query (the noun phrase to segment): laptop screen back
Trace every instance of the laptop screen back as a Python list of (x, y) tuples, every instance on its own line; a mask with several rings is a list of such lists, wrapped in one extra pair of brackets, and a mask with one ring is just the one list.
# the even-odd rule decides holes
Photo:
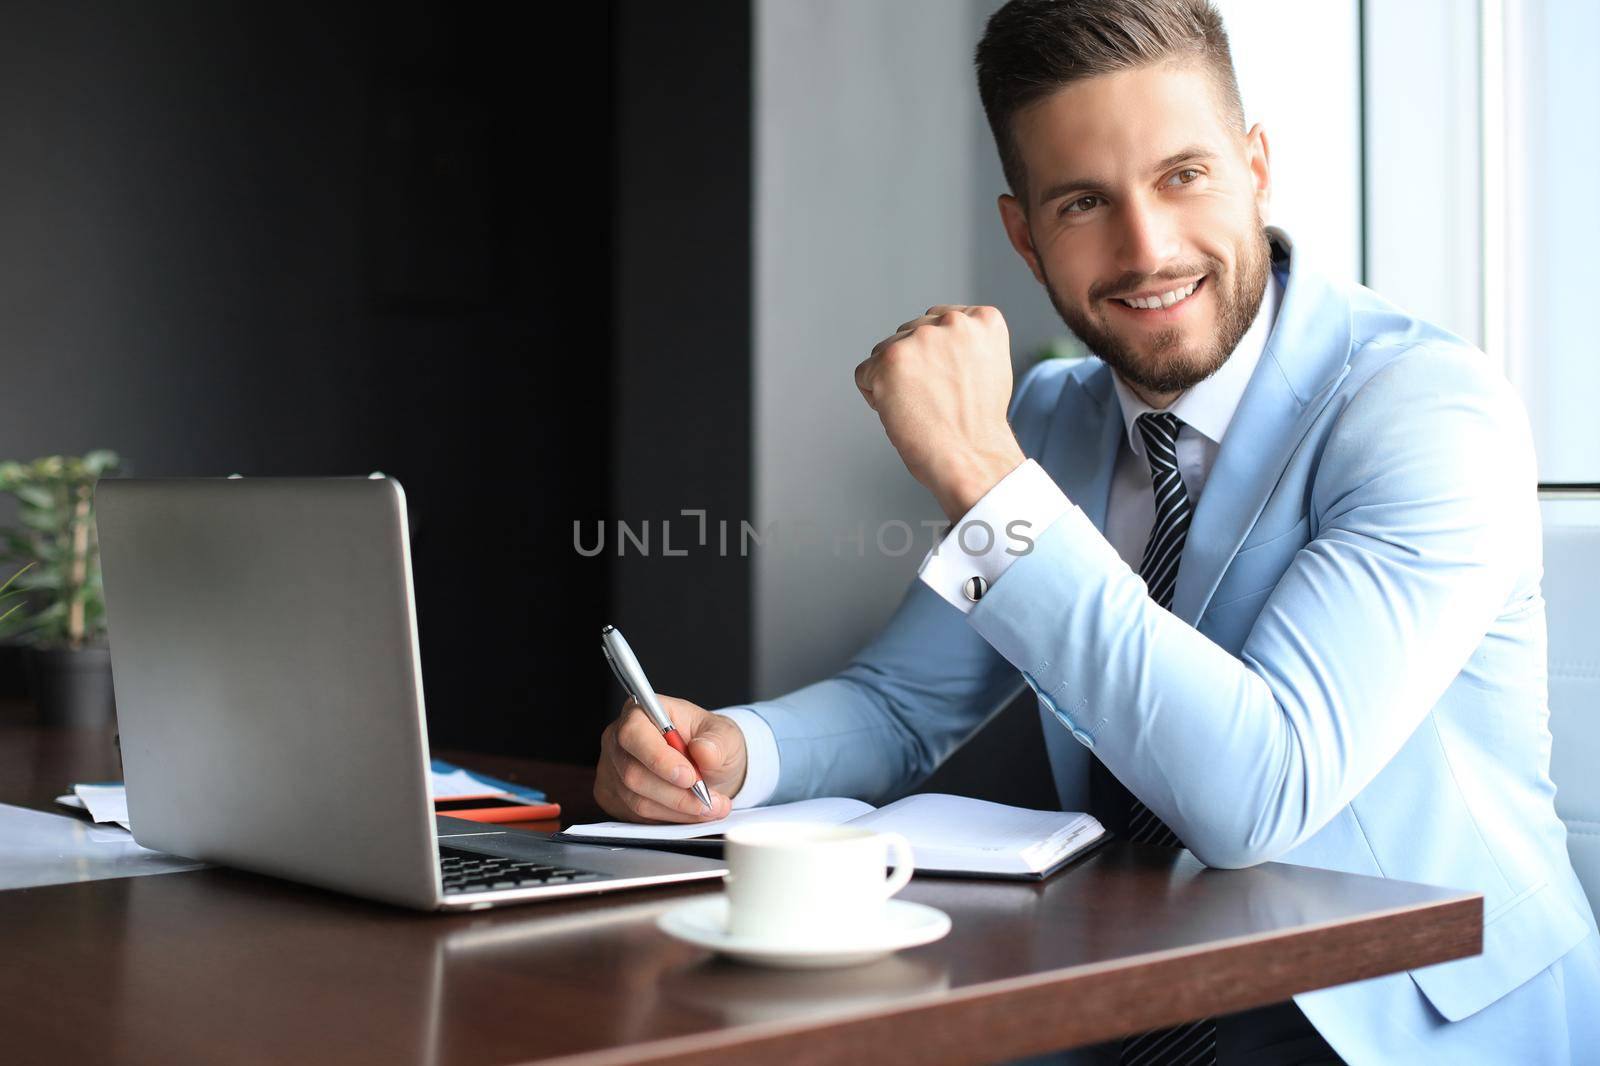
[(121, 743), (132, 831), (144, 846), (410, 906), (433, 907), (438, 901), (435, 831), (426, 776), (428, 760), (404, 496), (398, 483), (387, 479), (112, 479), (99, 482), (96, 504)]

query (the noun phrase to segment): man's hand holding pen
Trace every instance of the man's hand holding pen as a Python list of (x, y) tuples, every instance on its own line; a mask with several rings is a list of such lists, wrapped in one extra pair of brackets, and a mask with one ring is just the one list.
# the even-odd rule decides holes
[[(685, 741), (694, 764), (674, 749), (633, 697), (624, 702), (620, 716), (604, 731), (594, 793), (595, 799), (608, 814), (620, 820), (650, 822), (696, 822), (725, 817), (732, 807), (728, 796), (738, 793), (746, 773), (746, 754), (743, 733), (733, 721), (684, 700), (662, 695), (656, 697)], [(709, 789), (713, 808), (708, 812), (689, 788), (697, 773)]]

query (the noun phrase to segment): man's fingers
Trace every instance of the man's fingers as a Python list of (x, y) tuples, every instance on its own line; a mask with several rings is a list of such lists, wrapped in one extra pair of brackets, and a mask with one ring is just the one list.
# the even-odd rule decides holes
[(626, 802), (630, 817), (626, 820), (674, 823), (681, 824), (713, 820), (726, 817), (730, 809), (728, 798), (712, 792), (713, 808), (709, 813), (691, 796), (694, 814), (686, 814), (672, 807), (663, 805), (648, 797), (632, 796)]
[(691, 792), (666, 784), (615, 744), (605, 754), (605, 772), (596, 779), (595, 796), (602, 808), (620, 820), (636, 820), (690, 822), (725, 816), (732, 803), (718, 792), (712, 791), (713, 811), (708, 813)]
[(854, 375), (855, 383), (864, 400), (871, 409), (876, 411), (876, 405), (872, 389), (871, 378), (872, 359), (870, 358), (857, 365)]
[(867, 363), (871, 363), (873, 359), (879, 357), (884, 349), (910, 334), (911, 329), (902, 328), (879, 342), (872, 349)]
[(885, 357), (885, 352), (895, 343), (910, 335), (917, 326), (923, 324), (922, 320), (916, 320), (903, 326), (893, 334), (885, 338), (873, 347), (867, 359), (856, 366), (855, 373), (855, 383), (870, 407), (876, 412), (877, 406), (874, 397), (874, 389), (877, 373)]
[(872, 394), (875, 375), (884, 358), (884, 354), (891, 346), (909, 335), (921, 326), (938, 324), (940, 320), (951, 314), (960, 314), (982, 319), (995, 312), (993, 308), (981, 305), (966, 305), (938, 304), (929, 308), (925, 314), (901, 324), (894, 333), (880, 341), (872, 348), (868, 359), (859, 364), (855, 371), (856, 384), (871, 408), (878, 410)]
[(619, 787), (597, 780), (594, 792), (595, 799), (602, 809), (615, 819), (623, 821), (667, 823), (686, 823), (726, 816), (727, 800), (716, 793), (712, 793), (714, 806), (712, 814), (702, 813), (694, 817), (679, 814), (647, 798), (627, 793)]
[(721, 777), (728, 755), (722, 739), (708, 732), (703, 732), (689, 741), (688, 746), (692, 761), (706, 777)]
[(617, 725), (617, 740), (620, 751), (632, 757), (662, 781), (684, 788), (692, 784), (694, 772), (687, 759), (669, 745), (660, 731), (639, 707), (626, 717)]
[[(623, 705), (621, 716), (603, 731), (594, 789), (595, 801), (614, 818), (627, 821), (690, 823), (725, 817), (732, 808), (727, 794), (711, 789), (712, 808), (708, 811), (688, 788), (699, 774), (692, 763), (671, 746), (641, 706), (631, 699)], [(696, 756), (704, 760), (707, 775), (720, 774), (718, 781), (730, 775), (730, 763), (740, 755), (739, 737), (731, 739), (719, 729), (718, 718), (689, 702), (661, 696), (662, 706), (680, 736), (697, 740)]]
[[(625, 796), (637, 812), (639, 804), (648, 801), (663, 812), (671, 812), (672, 820), (683, 821), (701, 820), (710, 816), (691, 791), (671, 785), (626, 753), (622, 753), (616, 764), (617, 775)], [(655, 818), (667, 818), (667, 813), (646, 814), (639, 811), (644, 816)]]

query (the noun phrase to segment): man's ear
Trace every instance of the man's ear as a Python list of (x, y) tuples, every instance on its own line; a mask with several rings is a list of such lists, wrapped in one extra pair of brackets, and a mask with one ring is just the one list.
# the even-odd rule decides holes
[(1258, 123), (1246, 134), (1247, 163), (1251, 172), (1256, 204), (1262, 219), (1267, 219), (1271, 196), (1270, 148), (1267, 136), (1262, 126)]
[(998, 198), (998, 207), (1003, 225), (1012, 246), (1025, 262), (1035, 278), (1042, 286), (1047, 283), (1039, 265), (1038, 258), (1033, 246), (1027, 217), (1020, 201), (1012, 194), (1001, 194)]

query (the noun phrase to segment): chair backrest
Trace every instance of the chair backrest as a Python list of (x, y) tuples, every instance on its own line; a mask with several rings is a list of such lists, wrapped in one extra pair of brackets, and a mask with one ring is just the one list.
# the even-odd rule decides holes
[(1572, 862), (1595, 910), (1600, 913), (1600, 491), (1551, 490), (1541, 491), (1544, 525), (1544, 596), (1546, 600), (1549, 637), (1549, 680), (1550, 726), (1553, 738), (1551, 774), (1557, 787), (1556, 810), (1568, 827), (1568, 846)]

